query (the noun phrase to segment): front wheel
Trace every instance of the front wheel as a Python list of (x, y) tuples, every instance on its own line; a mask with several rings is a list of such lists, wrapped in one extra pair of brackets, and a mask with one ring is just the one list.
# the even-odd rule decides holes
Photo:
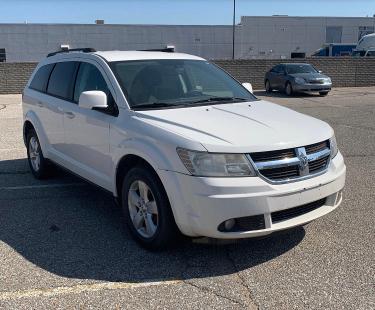
[(287, 82), (285, 88), (285, 92), (287, 96), (292, 96), (293, 94), (293, 90), (292, 86), (290, 82)]
[(122, 208), (129, 230), (136, 241), (142, 246), (150, 250), (161, 250), (170, 247), (175, 244), (180, 234), (174, 219), (167, 195), (161, 182), (155, 174), (141, 165), (130, 170), (126, 175), (123, 183), (122, 192)]

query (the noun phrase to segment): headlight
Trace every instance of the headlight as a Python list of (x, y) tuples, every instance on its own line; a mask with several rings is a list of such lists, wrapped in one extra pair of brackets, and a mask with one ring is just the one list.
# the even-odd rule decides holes
[(298, 77), (296, 79), (295, 77), (295, 82), (298, 84), (305, 84), (306, 82), (304, 78)]
[(329, 78), (327, 78), (323, 81), (325, 81), (325, 83), (332, 83), (331, 79)]
[(335, 134), (330, 140), (331, 157), (332, 158), (333, 158), (337, 155), (338, 151), (337, 140), (336, 142)]
[(256, 174), (254, 169), (249, 161), (244, 154), (230, 154), (212, 153), (196, 151), (192, 151), (180, 148), (177, 148), (177, 152), (180, 158), (187, 169), (193, 176), (216, 177), (234, 177), (255, 176)]

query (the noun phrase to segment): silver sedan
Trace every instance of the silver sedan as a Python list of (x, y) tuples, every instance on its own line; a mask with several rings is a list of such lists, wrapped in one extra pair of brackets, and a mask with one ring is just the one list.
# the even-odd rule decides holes
[(303, 63), (286, 63), (284, 64), (279, 64), (266, 73), (265, 78), (265, 87), (267, 92), (270, 92), (274, 90), (284, 91), (289, 96), (297, 92), (319, 92), (319, 94), (324, 96), (328, 94), (332, 86), (332, 82), (330, 78), (319, 71), (309, 64)]

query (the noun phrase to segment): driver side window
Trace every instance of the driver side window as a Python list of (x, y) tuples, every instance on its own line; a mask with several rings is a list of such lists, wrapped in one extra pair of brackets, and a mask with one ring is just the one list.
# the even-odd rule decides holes
[(107, 94), (108, 102), (108, 106), (113, 105), (113, 98), (110, 92), (106, 82), (103, 77), (100, 71), (93, 65), (89, 63), (84, 63), (83, 61), (80, 65), (76, 81), (74, 92), (74, 101), (78, 103), (81, 92), (95, 90), (102, 91)]

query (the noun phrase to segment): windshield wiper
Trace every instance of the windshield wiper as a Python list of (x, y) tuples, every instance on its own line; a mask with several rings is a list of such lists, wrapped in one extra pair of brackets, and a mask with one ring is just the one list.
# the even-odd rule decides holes
[(202, 105), (209, 103), (214, 103), (216, 104), (221, 103), (225, 103), (239, 101), (248, 101), (248, 99), (237, 97), (210, 97), (208, 98), (190, 102), (186, 101), (180, 102), (181, 103), (162, 102), (146, 103), (138, 105), (132, 106), (132, 109), (135, 110), (151, 109), (156, 108), (167, 108), (186, 107), (203, 104)]
[(210, 97), (208, 98), (199, 100), (190, 102), (190, 103), (195, 105), (195, 104), (214, 103), (214, 102), (219, 103), (217, 102), (224, 103), (238, 101), (248, 101), (248, 99), (237, 97)]
[(162, 102), (156, 102), (152, 103), (148, 103), (132, 106), (132, 109), (136, 110), (140, 109), (140, 110), (144, 109), (155, 108), (164, 108), (168, 107), (172, 108), (180, 105), (181, 104), (177, 104)]

